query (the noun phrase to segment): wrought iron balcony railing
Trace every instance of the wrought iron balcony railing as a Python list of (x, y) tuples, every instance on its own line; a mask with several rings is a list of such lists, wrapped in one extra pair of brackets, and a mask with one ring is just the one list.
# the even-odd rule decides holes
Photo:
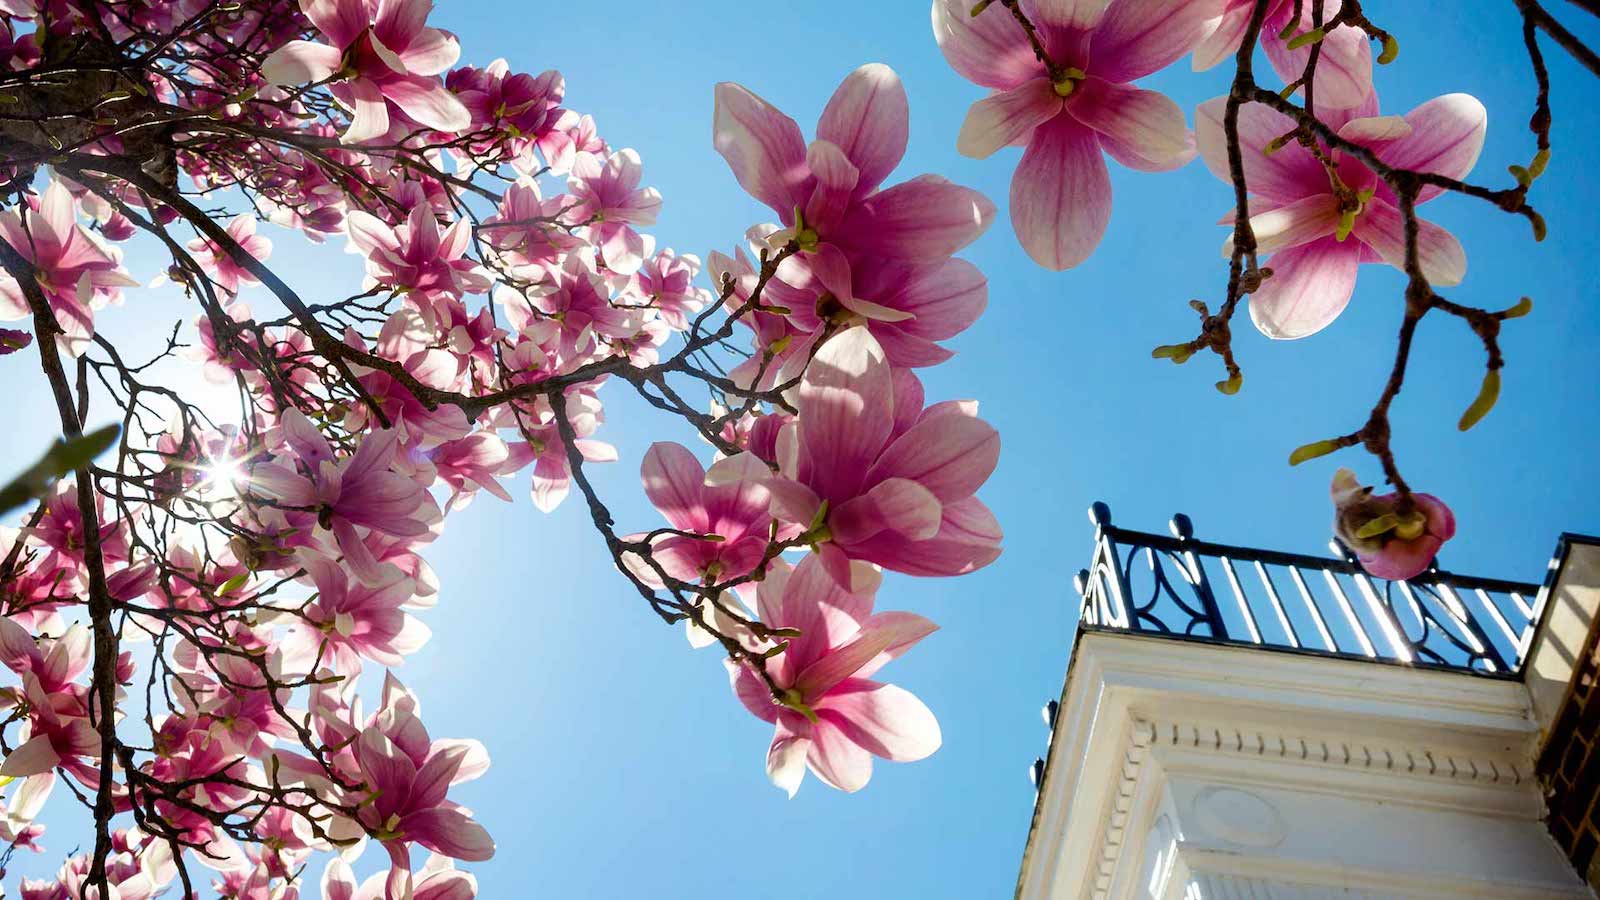
[(1331, 542), (1337, 559), (1230, 546), (1195, 539), (1189, 518), (1179, 513), (1171, 522), (1172, 536), (1126, 530), (1112, 524), (1108, 506), (1096, 502), (1089, 512), (1097, 530), (1092, 564), (1075, 579), (1083, 600), (1081, 629), (1127, 631), (1405, 665), (1439, 667), (1497, 677), (1517, 677), (1531, 628), (1539, 585), (1459, 575), (1434, 568), (1408, 581), (1386, 581), (1368, 576), (1342, 544)]

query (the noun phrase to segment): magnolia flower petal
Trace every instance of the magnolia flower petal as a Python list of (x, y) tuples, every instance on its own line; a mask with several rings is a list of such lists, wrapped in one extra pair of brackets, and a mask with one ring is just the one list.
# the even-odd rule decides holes
[(1057, 272), (1078, 265), (1090, 256), (1104, 235), (1111, 214), (1111, 188), (1109, 174), (1094, 132), (1065, 113), (1036, 128), (1013, 177), (1010, 190), (1011, 222), (1018, 239), (1031, 258), (1040, 265)]
[(1036, 127), (1052, 118), (1061, 110), (1063, 101), (1055, 92), (1046, 78), (1035, 78), (1009, 90), (998, 92), (970, 106), (957, 138), (957, 151), (965, 156), (978, 159), (986, 158), (1004, 147), (1025, 141)]
[(796, 123), (757, 95), (737, 84), (725, 82), (716, 85), (713, 136), (714, 146), (728, 163), (741, 187), (784, 217), (791, 215), (794, 207), (806, 200), (799, 190), (806, 177), (806, 144)]
[[(1322, 39), (1315, 79), (1315, 99), (1318, 109), (1352, 109), (1365, 103), (1373, 93), (1372, 70), (1373, 65), (1369, 40), (1364, 31), (1349, 25), (1341, 25), (1330, 32)], [(1276, 73), (1287, 82), (1300, 78), (1305, 70), (1311, 50), (1309, 45), (1292, 50), (1275, 34), (1263, 34), (1262, 45)], [(1308, 32), (1311, 28), (1310, 3), (1304, 6), (1302, 29)]]
[(926, 758), (939, 749), (942, 743), (941, 731), (935, 716), (920, 699), (900, 687), (854, 677), (843, 682), (815, 705), (817, 713), (840, 729), (853, 742), (879, 757), (898, 762), (909, 762)]
[(471, 115), (463, 103), (436, 78), (414, 77), (384, 83), (382, 93), (410, 118), (427, 127), (446, 132), (461, 132), (471, 125)]
[(872, 63), (856, 68), (837, 88), (819, 119), (816, 136), (838, 146), (859, 172), (855, 192), (857, 196), (865, 195), (880, 185), (904, 156), (909, 136), (909, 107), (905, 91), (897, 74), (889, 67), (880, 63)]
[(1106, 147), (1117, 149), (1120, 162), (1124, 151), (1132, 161), (1130, 167), (1145, 171), (1165, 171), (1182, 166), (1194, 157), (1196, 150), (1181, 108), (1164, 94), (1091, 78), (1082, 81), (1068, 102), (1067, 109), (1074, 118), (1110, 140)]
[[(1487, 111), (1481, 102), (1470, 95), (1456, 92), (1430, 100), (1407, 113), (1404, 119), (1411, 125), (1411, 134), (1379, 148), (1378, 154), (1387, 163), (1393, 166), (1433, 173), (1455, 179), (1465, 178), (1477, 162), (1485, 141), (1487, 126)], [(1437, 195), (1443, 189), (1425, 185), (1418, 193), (1418, 203)]]
[(979, 192), (934, 175), (923, 175), (875, 193), (854, 207), (839, 231), (838, 240), (887, 259), (916, 263), (943, 261), (981, 236), (991, 224), (996, 210), (994, 204)]
[(1312, 242), (1287, 249), (1273, 255), (1268, 263), (1274, 273), (1249, 299), (1249, 309), (1252, 319), (1263, 334), (1273, 339), (1295, 339), (1313, 334), (1330, 324), (1349, 302), (1356, 281), (1361, 242), (1356, 240), (1337, 241), (1331, 235)]
[(871, 777), (872, 759), (869, 751), (852, 741), (839, 727), (828, 720), (821, 720), (811, 727), (811, 745), (807, 758), (811, 770), (823, 781), (836, 789), (847, 792), (855, 792), (866, 786)]
[[(1424, 276), (1434, 285), (1446, 287), (1459, 284), (1466, 274), (1467, 262), (1464, 248), (1449, 230), (1419, 218), (1417, 242), (1418, 260)], [(1355, 220), (1354, 236), (1374, 250), (1388, 264), (1404, 271), (1405, 263), (1405, 239), (1404, 222), (1399, 210), (1382, 200), (1375, 198), (1368, 202), (1366, 208)]]
[(285, 44), (266, 58), (262, 63), (261, 75), (269, 83), (279, 85), (298, 85), (323, 81), (331, 77), (341, 66), (341, 54), (337, 48), (325, 44), (301, 40), (293, 40)]
[[(1252, 215), (1249, 220), (1257, 242), (1258, 253), (1268, 253), (1301, 245), (1333, 233), (1337, 230), (1339, 216), (1337, 200), (1330, 194), (1317, 194), (1281, 207)], [(1235, 245), (1232, 232), (1223, 243), (1222, 255), (1230, 259)]]
[(36, 775), (49, 771), (62, 761), (52, 744), (48, 734), (38, 734), (14, 749), (0, 764), (0, 777), (9, 777), (18, 778)]
[(942, 53), (953, 69), (967, 79), (979, 85), (1000, 90), (1008, 90), (1039, 74), (1042, 68), (1035, 57), (1026, 36), (1010, 16), (997, 14), (970, 16), (971, 0), (933, 0), (931, 11), (933, 33)]
[[(1238, 130), (1242, 166), (1251, 192), (1274, 202), (1290, 203), (1312, 193), (1324, 193), (1327, 189), (1327, 175), (1320, 163), (1300, 145), (1293, 141), (1268, 155), (1265, 151), (1269, 144), (1293, 130), (1294, 124), (1289, 118), (1261, 104), (1248, 102), (1239, 109)], [(1196, 110), (1195, 131), (1199, 153), (1209, 170), (1220, 179), (1231, 183), (1224, 119), (1227, 97), (1218, 97), (1204, 103)]]
[(1197, 46), (1206, 34), (1211, 20), (1221, 12), (1221, 0), (1115, 0), (1108, 7), (1092, 37), (1089, 54), (1095, 76), (1114, 82), (1129, 82), (1166, 67)]

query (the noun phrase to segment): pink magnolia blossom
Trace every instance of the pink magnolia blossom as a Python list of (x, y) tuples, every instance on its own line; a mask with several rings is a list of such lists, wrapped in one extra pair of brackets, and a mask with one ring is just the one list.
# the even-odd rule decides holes
[(519, 291), (504, 285), (496, 287), (495, 296), (503, 305), (508, 323), (514, 331), (524, 332), (534, 320), (545, 319), (556, 323), (561, 337), (560, 352), (563, 363), (580, 364), (595, 354), (604, 355), (600, 345), (611, 340), (630, 337), (637, 332), (640, 324), (629, 312), (613, 303), (611, 284), (586, 253), (568, 254), (560, 268), (550, 272), (545, 280), (531, 288)]
[(87, 786), (99, 784), (99, 768), (89, 762), (100, 758), (100, 737), (90, 719), (91, 694), (75, 680), (88, 669), (92, 659), (91, 635), (85, 626), (76, 623), (60, 637), (37, 644), (27, 630), (7, 617), (0, 617), (0, 663), (20, 677), (21, 686), (4, 689), (5, 706), (26, 708), (26, 726), (20, 740), (0, 765), (0, 777), (31, 778), (40, 780), (29, 790), (47, 793), (54, 780), (53, 768), (61, 767)]
[[(1258, 329), (1271, 338), (1294, 339), (1316, 333), (1334, 320), (1351, 300), (1360, 263), (1381, 261), (1401, 269), (1405, 256), (1404, 224), (1393, 191), (1363, 164), (1335, 150), (1324, 148), (1346, 193), (1343, 199), (1331, 188), (1329, 172), (1311, 152), (1293, 140), (1269, 154), (1267, 147), (1294, 127), (1290, 119), (1262, 104), (1250, 103), (1240, 108), (1238, 128), (1246, 180), (1253, 195), (1251, 223), (1261, 252), (1270, 252), (1273, 275), (1250, 297), (1249, 312)], [(1360, 108), (1320, 112), (1321, 119), (1347, 139), (1373, 150), (1387, 164), (1460, 179), (1473, 168), (1486, 138), (1487, 112), (1479, 101), (1466, 94), (1447, 94), (1419, 106), (1403, 117), (1378, 115), (1375, 92)], [(1443, 228), (1419, 219), (1418, 248), (1422, 272), (1434, 285), (1457, 285), (1466, 274), (1466, 253), (1455, 237)], [(1222, 124), (1225, 97), (1203, 103), (1196, 115), (1200, 151), (1211, 172), (1229, 181), (1226, 142)], [(1419, 205), (1438, 195), (1442, 189), (1428, 185), (1416, 197)], [(1231, 238), (1223, 251), (1231, 253)]]
[(353, 210), (347, 217), (347, 229), (352, 246), (367, 258), (367, 283), (403, 291), (428, 321), (435, 319), (433, 301), (439, 297), (458, 297), (465, 293), (478, 293), (488, 290), (489, 281), (479, 265), (466, 255), (471, 243), (471, 222), (459, 218), (442, 231), (430, 204), (420, 203), (412, 207), (405, 222), (392, 226), (368, 213)]
[[(882, 190), (877, 189), (904, 156), (909, 132), (909, 105), (897, 74), (884, 64), (868, 64), (850, 73), (834, 93), (817, 123), (817, 138), (808, 147), (796, 122), (741, 85), (719, 83), (715, 91), (714, 144), (746, 191), (773, 210), (787, 228), (773, 239), (780, 243), (793, 236), (808, 253), (826, 245), (841, 251), (845, 269), (865, 267), (882, 260), (915, 263), (940, 263), (984, 233), (993, 217), (994, 205), (983, 195), (934, 175), (923, 175)], [(873, 310), (869, 307), (857, 310), (871, 319)]]
[(419, 716), (417, 700), (390, 674), (385, 678), (381, 708), (361, 727), (347, 720), (354, 717), (334, 692), (323, 689), (313, 695), (314, 715), (319, 736), (333, 750), (327, 754), (341, 781), (333, 781), (319, 762), (287, 752), (278, 757), (285, 780), (298, 779), (315, 789), (335, 795), (341, 803), (355, 810), (356, 822), (335, 822), (330, 832), (354, 835), (372, 833), (391, 857), (384, 896), (389, 900), (415, 896), (416, 882), (410, 865), (412, 843), (457, 860), (482, 861), (493, 857), (496, 846), (487, 831), (473, 819), (470, 812), (447, 798), (448, 788), (480, 777), (489, 767), (489, 756), (479, 741), (431, 738)]
[(262, 64), (262, 76), (274, 84), (293, 85), (334, 81), (331, 91), (352, 113), (351, 123), (342, 139), (353, 145), (387, 134), (391, 128), (390, 106), (415, 123), (444, 132), (460, 132), (472, 123), (470, 112), (437, 78), (459, 58), (460, 48), (454, 36), (423, 24), (432, 8), (432, 0), (301, 0), (300, 8), (332, 45), (295, 39), (272, 53)]
[(394, 431), (376, 431), (366, 435), (353, 454), (336, 459), (329, 443), (301, 412), (291, 409), (282, 417), (284, 439), (291, 454), (278, 461), (256, 463), (249, 468), (248, 491), (287, 506), (315, 512), (318, 525), (331, 532), (349, 567), (367, 584), (378, 584), (385, 576), (360, 530), (416, 539), (428, 535), (440, 515), (432, 499), (416, 481), (391, 470), (399, 447)]
[(636, 151), (625, 148), (604, 157), (597, 154), (579, 153), (572, 167), (569, 185), (574, 202), (567, 216), (572, 222), (587, 225), (590, 241), (597, 249), (607, 268), (620, 275), (632, 275), (653, 250), (653, 239), (634, 230), (633, 225), (647, 226), (655, 223), (662, 201), (656, 188), (638, 188), (642, 173), (642, 164)]
[(797, 392), (798, 417), (778, 438), (776, 450), (781, 472), (767, 481), (777, 519), (804, 527), (826, 569), (846, 587), (853, 576), (849, 560), (864, 560), (894, 571), (927, 576), (959, 575), (981, 568), (999, 556), (1001, 532), (991, 512), (974, 494), (998, 464), (999, 433), (977, 416), (977, 403), (952, 400), (923, 409), (920, 384), (908, 373), (891, 370), (878, 343), (866, 328), (851, 328), (826, 342), (813, 359)]
[(972, 105), (958, 137), (958, 150), (969, 157), (986, 158), (1007, 145), (1020, 144), (1027, 148), (1012, 178), (1010, 196), (1011, 223), (1020, 242), (1034, 262), (1053, 270), (1072, 268), (1087, 259), (1102, 239), (1110, 219), (1112, 203), (1111, 181), (1102, 153), (1138, 171), (1167, 171), (1187, 163), (1196, 152), (1181, 109), (1165, 95), (1129, 84), (1174, 62), (1199, 43), (1222, 0), (1024, 0), (1023, 5), (1053, 61), (1065, 71), (1056, 82), (1034, 53), (1024, 29), (999, 6), (973, 17), (968, 0), (933, 0), (933, 31), (943, 53), (956, 72), (996, 93)]
[[(531, 488), (534, 505), (543, 512), (552, 512), (568, 495), (571, 482), (571, 469), (567, 446), (553, 412), (540, 410), (519, 420), (507, 415), (505, 427), (519, 427), (527, 440), (509, 443), (509, 456), (504, 473), (514, 472), (533, 462)], [(603, 419), (600, 400), (589, 391), (574, 388), (566, 394), (568, 420), (576, 436), (573, 445), (586, 462), (614, 462), (618, 458), (616, 448), (609, 444), (592, 438)]]
[[(437, 854), (430, 854), (426, 864), (414, 874), (412, 900), (473, 900), (477, 895), (477, 881), (471, 874), (456, 870), (450, 858)], [(336, 856), (328, 862), (322, 877), (321, 888), (323, 900), (383, 900), (386, 876), (377, 873), (357, 885), (353, 871), (344, 859)]]
[[(94, 333), (94, 310), (119, 297), (121, 287), (139, 284), (122, 268), (120, 251), (104, 245), (77, 222), (75, 202), (66, 185), (53, 179), (40, 197), (28, 196), (24, 204), (0, 212), (0, 237), (35, 268), (35, 277), (63, 333), (58, 339), (62, 349), (74, 356), (83, 353)], [(20, 284), (6, 272), (0, 271), (0, 322), (31, 318), (32, 312)]]
[(812, 554), (791, 571), (780, 559), (757, 589), (759, 615), (764, 626), (798, 630), (785, 650), (770, 659), (766, 669), (783, 696), (775, 698), (765, 682), (747, 665), (726, 661), (736, 696), (752, 714), (776, 726), (767, 757), (767, 776), (793, 797), (808, 768), (830, 787), (851, 793), (863, 788), (871, 777), (873, 755), (896, 762), (921, 760), (937, 750), (943, 741), (936, 717), (917, 697), (897, 686), (871, 680), (870, 676), (938, 628), (931, 620), (906, 612), (873, 613), (872, 592), (849, 592), (823, 571), (822, 559)]
[[(256, 284), (257, 279), (234, 260), (230, 253), (209, 238), (198, 238), (188, 243), (188, 247), (195, 259), (211, 276), (213, 281), (230, 294), (236, 294), (241, 284)], [(270, 240), (256, 233), (256, 219), (245, 214), (234, 218), (226, 228), (227, 234), (250, 255), (259, 261), (264, 261), (270, 256), (272, 245)]]
[(434, 476), (451, 488), (451, 495), (445, 508), (452, 511), (466, 506), (479, 489), (486, 490), (499, 499), (510, 502), (511, 496), (497, 479), (505, 472), (510, 460), (510, 452), (504, 440), (491, 431), (479, 431), (457, 440), (446, 442), (422, 454), (433, 468)]
[[(1315, 103), (1319, 109), (1356, 107), (1365, 102), (1372, 91), (1372, 60), (1367, 34), (1355, 26), (1341, 25), (1322, 38), (1316, 77)], [(1311, 50), (1310, 45), (1291, 50), (1287, 43), (1297, 34), (1313, 30), (1312, 4), (1303, 0), (1270, 0), (1259, 40), (1277, 74), (1286, 82), (1294, 82), (1303, 75)], [(1207, 23), (1208, 34), (1194, 50), (1192, 64), (1196, 71), (1206, 70), (1235, 55), (1245, 35), (1255, 4), (1254, 0), (1225, 0), (1221, 15)], [(1342, 10), (1341, 0), (1324, 0), (1323, 21), (1329, 21)], [(1294, 10), (1300, 8), (1300, 19), (1295, 21)]]
[(327, 666), (337, 673), (353, 677), (361, 671), (361, 659), (369, 659), (383, 666), (398, 666), (425, 644), (432, 634), (426, 625), (405, 611), (415, 592), (415, 583), (396, 567), (390, 566), (375, 584), (350, 580), (338, 562), (310, 553), (302, 555), (302, 564), (317, 590), (316, 597), (295, 611), (300, 619), (284, 645), (285, 656), (301, 672), (314, 670), (313, 662)]
[(506, 262), (521, 269), (517, 274), (538, 281), (548, 272), (559, 268), (567, 254), (584, 245), (584, 240), (557, 224), (573, 200), (565, 195), (544, 199), (537, 182), (530, 179), (522, 179), (507, 188), (495, 213), (481, 224), (480, 233), (493, 248), (503, 254)]
[(1336, 472), (1331, 487), (1331, 494), (1335, 507), (1335, 531), (1340, 540), (1357, 554), (1363, 568), (1372, 576), (1394, 580), (1410, 579), (1427, 570), (1443, 544), (1454, 536), (1456, 528), (1454, 517), (1449, 507), (1431, 494), (1411, 493), (1412, 504), (1404, 512), (1399, 493), (1376, 495), (1371, 487), (1361, 485), (1352, 471), (1342, 468)]
[[(653, 541), (651, 555), (671, 577), (681, 581), (715, 583), (747, 575), (760, 563), (768, 543), (771, 497), (764, 485), (771, 471), (751, 454), (741, 454), (715, 463), (720, 475), (715, 484), (708, 484), (705, 470), (688, 449), (676, 443), (657, 442), (647, 451), (640, 472), (647, 497), (674, 528), (691, 534), (666, 534)], [(716, 536), (709, 539), (690, 535)]]
[(701, 269), (701, 260), (694, 254), (678, 254), (669, 248), (659, 251), (642, 265), (630, 281), (628, 291), (659, 312), (663, 320), (676, 332), (688, 330), (691, 315), (700, 311), (711, 299), (708, 291), (693, 284)]
[(472, 121), (467, 130), (482, 137), (471, 142), (468, 147), (475, 156), (488, 157), (493, 152), (516, 153), (518, 147), (543, 137), (555, 124), (560, 114), (559, 106), (565, 91), (565, 82), (559, 72), (550, 69), (538, 76), (521, 73), (510, 74), (506, 59), (496, 59), (483, 69), (467, 66), (451, 70), (446, 77), (446, 85), (469, 112)]

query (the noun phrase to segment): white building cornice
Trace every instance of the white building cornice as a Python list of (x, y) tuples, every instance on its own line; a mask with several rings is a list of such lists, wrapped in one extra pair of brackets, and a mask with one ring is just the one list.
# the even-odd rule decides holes
[[(1165, 891), (1180, 899), (1206, 882), (1257, 878), (1315, 891), (1331, 886), (1358, 891), (1408, 884), (1401, 896), (1587, 896), (1539, 825), (1540, 798), (1531, 776), (1537, 732), (1526, 691), (1518, 680), (1108, 631), (1081, 631), (1061, 699), (1017, 893), (1022, 898), (1158, 897), (1149, 880), (1165, 872)], [(1405, 852), (1407, 842), (1428, 848), (1425, 860)], [(1492, 837), (1496, 846), (1471, 846), (1471, 835)], [(1366, 848), (1358, 857), (1341, 851), (1341, 843)], [(1230, 896), (1219, 886), (1204, 897)]]

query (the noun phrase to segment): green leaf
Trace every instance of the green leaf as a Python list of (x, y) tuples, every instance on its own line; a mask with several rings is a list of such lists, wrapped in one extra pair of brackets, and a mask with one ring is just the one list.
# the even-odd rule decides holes
[(18, 506), (43, 496), (57, 479), (68, 473), (83, 467), (114, 444), (120, 432), (119, 425), (109, 425), (75, 439), (58, 441), (40, 460), (0, 488), (0, 513), (5, 513)]

